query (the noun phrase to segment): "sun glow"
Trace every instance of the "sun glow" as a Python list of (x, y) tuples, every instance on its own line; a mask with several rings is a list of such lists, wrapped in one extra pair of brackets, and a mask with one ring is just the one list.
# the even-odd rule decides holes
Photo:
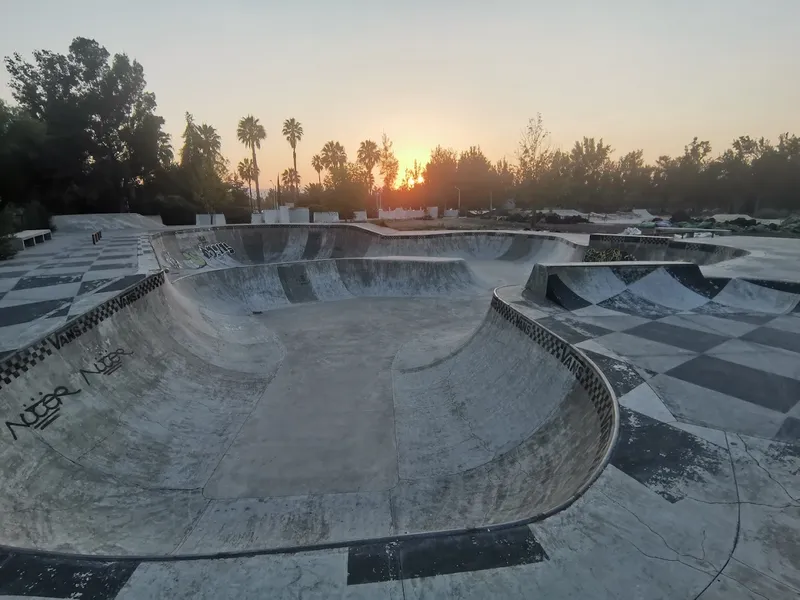
[(416, 178), (412, 177), (409, 177), (407, 184), (408, 188), (413, 188), (415, 185), (424, 183), (424, 179), (422, 175), (421, 175)]

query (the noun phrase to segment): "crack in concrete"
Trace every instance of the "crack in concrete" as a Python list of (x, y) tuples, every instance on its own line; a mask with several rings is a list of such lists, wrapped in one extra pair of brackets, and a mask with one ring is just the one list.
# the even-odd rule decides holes
[[(701, 544), (701, 548), (703, 552), (703, 557), (699, 558), (690, 553), (682, 553), (678, 551), (669, 544), (663, 535), (658, 532), (644, 521), (630, 509), (601, 490), (599, 493), (618, 506), (630, 514), (640, 523), (644, 526), (661, 540), (665, 547), (671, 551), (679, 557), (688, 557), (702, 563), (707, 564), (713, 568), (713, 564), (706, 560), (704, 547), (706, 536), (706, 530), (703, 528), (703, 536)], [(709, 574), (706, 571), (688, 564), (680, 560), (675, 559), (676, 561), (691, 567), (705, 574)]]
[(752, 454), (747, 444), (741, 436), (742, 435), (737, 435), (738, 439), (740, 440), (744, 447), (745, 452), (755, 463), (768, 477), (772, 481), (786, 494), (786, 496), (794, 502), (800, 502), (800, 498), (796, 498), (789, 493), (785, 486), (776, 480), (767, 468), (762, 465)]

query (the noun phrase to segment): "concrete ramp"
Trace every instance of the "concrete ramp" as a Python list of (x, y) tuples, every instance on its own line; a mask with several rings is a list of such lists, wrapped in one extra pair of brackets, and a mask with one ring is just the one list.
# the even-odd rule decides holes
[(110, 213), (102, 214), (53, 215), (53, 223), (59, 232), (68, 233), (79, 233), (99, 231), (138, 230), (152, 230), (164, 228), (160, 215), (150, 216), (144, 216), (137, 213)]
[(374, 297), (463, 297), (484, 292), (466, 262), (459, 259), (413, 258), (394, 257), (361, 259), (332, 259), (248, 266), (199, 272), (179, 278), (174, 282), (177, 290), (203, 307), (222, 314), (246, 315), (300, 303), (333, 301), (365, 296)]
[(523, 264), (535, 261), (557, 261), (580, 260), (585, 252), (583, 247), (558, 237), (522, 232), (448, 232), (444, 233), (384, 236), (367, 228), (351, 225), (265, 225), (237, 226), (202, 228), (158, 232), (152, 239), (153, 246), (162, 267), (175, 271), (211, 270), (234, 266), (344, 258), (403, 256), (458, 258), (473, 261), (498, 261)]
[(708, 314), (717, 314), (753, 312), (768, 314), (784, 314), (797, 310), (800, 296), (797, 292), (764, 285), (760, 282), (737, 279), (706, 278), (696, 264), (677, 262), (654, 262), (586, 263), (542, 263), (534, 265), (523, 294), (528, 298), (539, 301), (547, 299), (571, 312), (593, 306), (634, 314), (661, 316), (677, 312), (692, 311)]
[(632, 256), (638, 261), (685, 261), (700, 265), (713, 264), (749, 255), (749, 251), (724, 245), (724, 241), (717, 243), (711, 243), (676, 240), (672, 237), (639, 235), (590, 234), (589, 247), (598, 250), (619, 249)]
[[(470, 333), (462, 310), (478, 300), (419, 298), (438, 268), (458, 272), (461, 261), (434, 261), (414, 292), (403, 298), (357, 297), (339, 303), (303, 302), (306, 294), (320, 300), (387, 290), (387, 273), (396, 262), (326, 261), (277, 265), (270, 269), (242, 268), (188, 277), (173, 285), (159, 272), (2, 363), (0, 455), (4, 482), (0, 489), (0, 545), (103, 556), (197, 555), (334, 544), (417, 533), (526, 522), (557, 511), (575, 500), (599, 474), (612, 450), (618, 425), (616, 400), (598, 369), (581, 353), (495, 296), (482, 324)], [(253, 315), (222, 307), (270, 291), (275, 304), (300, 300), (292, 310)], [(307, 276), (311, 292), (286, 287)], [(444, 334), (461, 329), (457, 340)]]

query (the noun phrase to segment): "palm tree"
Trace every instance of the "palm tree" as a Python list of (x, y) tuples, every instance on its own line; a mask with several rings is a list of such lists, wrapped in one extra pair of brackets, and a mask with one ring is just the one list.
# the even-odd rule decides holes
[(281, 176), (282, 183), (286, 187), (295, 187), (299, 186), (300, 182), (300, 177), (298, 173), (292, 168), (284, 170)]
[(371, 140), (366, 140), (360, 143), (357, 155), (357, 162), (364, 167), (367, 172), (370, 192), (375, 184), (374, 183), (373, 170), (380, 160), (380, 152), (376, 143)]
[(321, 153), (322, 164), (328, 169), (341, 168), (347, 161), (347, 157), (345, 149), (339, 142), (329, 141), (323, 147)]
[(239, 177), (243, 180), (247, 181), (248, 185), (248, 196), (250, 200), (251, 208), (253, 208), (252, 187), (253, 174), (254, 176), (252, 161), (250, 158), (245, 158), (238, 163), (237, 170)]
[(260, 172), (256, 157), (256, 149), (260, 149), (261, 141), (266, 139), (266, 133), (264, 128), (259, 122), (259, 120), (251, 115), (249, 115), (239, 120), (237, 131), (237, 138), (248, 148), (252, 150), (253, 177), (255, 180), (257, 207), (260, 212), (261, 208), (260, 201), (259, 176)]
[[(298, 142), (301, 141), (304, 132), (301, 123), (294, 118), (291, 118), (284, 121), (283, 125), (282, 132), (292, 148), (294, 171), (296, 174), (297, 170), (296, 147)], [(296, 185), (294, 189), (296, 201), (298, 197), (298, 190)]]
[(313, 168), (318, 174), (319, 183), (321, 186), (321, 172), (325, 167), (319, 154), (317, 154), (312, 157), (311, 162)]

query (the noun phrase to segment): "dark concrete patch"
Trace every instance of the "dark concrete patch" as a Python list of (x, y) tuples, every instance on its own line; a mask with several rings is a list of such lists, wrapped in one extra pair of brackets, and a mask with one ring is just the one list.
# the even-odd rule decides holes
[(645, 381), (633, 365), (598, 353), (586, 350), (582, 350), (601, 370), (608, 380), (618, 398), (626, 394), (637, 387)]
[(0, 272), (0, 279), (4, 279), (17, 278), (21, 277), (27, 274), (29, 270), (20, 270), (18, 271), (14, 271)]
[(94, 265), (88, 269), (89, 271), (112, 270), (130, 269), (134, 268), (134, 264), (124, 263), (116, 263), (100, 264), (94, 263)]
[(671, 310), (664, 306), (658, 305), (634, 294), (627, 290), (599, 303), (598, 306), (609, 309), (632, 315), (653, 319), (665, 317), (676, 313), (677, 311)]
[(637, 412), (620, 406), (620, 429), (618, 442), (611, 459), (611, 464), (673, 504), (686, 496), (681, 489), (686, 482), (704, 483), (709, 475), (719, 474), (726, 459), (722, 450), (700, 438)]
[(81, 281), (81, 275), (43, 275), (39, 276), (30, 276), (21, 278), (12, 289), (17, 290), (31, 289), (71, 283), (76, 283)]
[(639, 266), (632, 265), (628, 266), (620, 266), (612, 267), (611, 270), (614, 275), (624, 283), (628, 285), (632, 284), (653, 272), (658, 267), (652, 266)]
[(313, 302), (318, 300), (313, 290), (304, 264), (292, 264), (288, 265), (280, 265), (277, 267), (279, 278), (282, 284), (287, 299), (292, 303), (296, 303)]
[(800, 335), (794, 332), (781, 330), (770, 327), (761, 327), (751, 331), (739, 338), (743, 340), (787, 350), (798, 353), (800, 353)]
[(72, 262), (61, 262), (49, 263), (45, 265), (40, 266), (36, 271), (43, 271), (51, 269), (58, 269), (71, 268), (80, 269), (92, 265), (94, 261), (74, 261)]
[(61, 307), (61, 306), (70, 299), (55, 299), (0, 308), (0, 327), (29, 322), (42, 317), (47, 314)]
[(751, 403), (766, 408), (786, 413), (800, 400), (800, 381), (779, 375), (765, 372), (757, 369), (725, 361), (715, 357), (701, 355), (672, 369), (665, 374)]
[(627, 329), (625, 333), (631, 335), (691, 351), (696, 352), (704, 352), (727, 341), (728, 337), (659, 322), (649, 322)]
[(121, 277), (115, 281), (98, 290), (104, 292), (121, 291), (140, 281), (147, 276), (144, 274), (135, 274)]
[(485, 570), (542, 562), (550, 558), (526, 525), (495, 532), (487, 531), (426, 538), (421, 538), (353, 547), (349, 549), (347, 585), (354, 585)]
[(549, 275), (547, 283), (546, 298), (567, 310), (572, 311), (587, 307), (592, 304), (574, 292), (556, 275)]
[(136, 561), (116, 562), (84, 561), (31, 555), (12, 555), (0, 567), (0, 595), (30, 596), (56, 598), (81, 598), (81, 600), (111, 600), (118, 594), (138, 566)]
[(90, 281), (86, 281), (82, 283), (79, 289), (77, 296), (80, 296), (91, 292), (95, 290), (112, 281), (113, 281), (113, 278), (104, 278)]
[(800, 441), (800, 419), (793, 417), (787, 417), (775, 437), (778, 440), (796, 444)]
[(316, 231), (309, 231), (307, 237), (306, 243), (302, 257), (302, 260), (310, 260), (316, 258), (321, 246), (321, 240), (322, 232)]

